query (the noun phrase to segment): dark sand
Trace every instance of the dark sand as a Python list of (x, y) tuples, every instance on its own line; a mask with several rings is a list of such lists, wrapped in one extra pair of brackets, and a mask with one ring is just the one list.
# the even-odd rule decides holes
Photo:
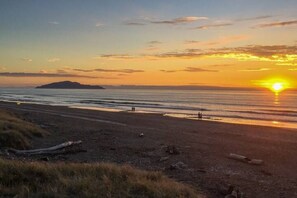
[[(170, 177), (175, 179), (198, 187), (210, 197), (223, 197), (220, 188), (230, 184), (238, 188), (248, 197), (257, 197), (274, 198), (281, 197), (290, 198), (297, 197), (297, 130), (268, 127), (231, 124), (216, 122), (183, 119), (167, 117), (155, 114), (144, 114), (121, 112), (107, 112), (77, 109), (70, 109), (66, 107), (55, 107), (51, 106), (7, 103), (1, 102), (0, 107), (16, 113), (50, 131), (51, 135), (45, 138), (34, 139), (33, 144), (34, 148), (52, 146), (70, 140), (82, 140), (84, 149), (88, 152), (69, 155), (65, 158), (50, 158), (50, 161), (61, 160), (80, 162), (113, 162), (121, 164), (127, 163), (140, 168), (150, 170), (160, 170)], [(236, 161), (228, 158), (229, 153), (235, 153), (258, 159), (264, 160), (264, 164), (259, 166), (252, 165)], [(177, 155), (171, 155), (165, 152), (166, 145), (174, 145), (182, 152)], [(170, 165), (180, 161), (184, 163), (189, 167), (179, 170), (169, 170)], [(160, 161), (161, 157), (169, 156), (168, 160)], [(144, 133), (144, 137), (139, 137), (139, 133)]]

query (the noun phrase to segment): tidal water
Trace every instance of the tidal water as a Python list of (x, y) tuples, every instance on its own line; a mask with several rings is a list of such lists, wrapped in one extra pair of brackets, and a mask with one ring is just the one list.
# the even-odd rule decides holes
[(73, 90), (18, 88), (0, 88), (0, 100), (3, 101), (40, 104), (68, 106), (74, 108), (87, 108), (110, 111), (129, 111), (134, 106), (137, 112), (160, 113), (166, 116), (172, 116), (193, 119), (197, 119), (198, 112), (203, 113), (203, 119), (214, 121), (272, 126), (278, 127), (293, 128), (297, 129), (297, 91), (285, 91), (277, 95), (269, 91), (261, 90), (172, 90), (142, 89), (114, 89), (92, 90)]

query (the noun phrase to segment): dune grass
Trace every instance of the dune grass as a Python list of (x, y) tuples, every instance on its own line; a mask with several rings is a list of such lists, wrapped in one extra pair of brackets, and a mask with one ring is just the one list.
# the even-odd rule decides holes
[(187, 198), (202, 197), (197, 192), (189, 187), (171, 180), (159, 172), (151, 172), (138, 170), (128, 166), (119, 166), (111, 164), (106, 164), (102, 163), (98, 164), (52, 163), (31, 162), (9, 161), (0, 159), (0, 191), (3, 196), (16, 197), (104, 197), (108, 198), (114, 197), (159, 198), (178, 198), (189, 197)]
[(39, 127), (18, 117), (11, 113), (1, 110), (0, 111), (0, 148), (10, 147), (11, 148), (21, 149), (25, 149), (30, 147), (30, 139), (34, 137), (41, 137), (48, 133), (47, 132)]

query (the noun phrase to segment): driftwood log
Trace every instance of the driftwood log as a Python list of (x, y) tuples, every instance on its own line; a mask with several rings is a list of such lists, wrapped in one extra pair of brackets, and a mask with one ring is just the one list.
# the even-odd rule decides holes
[(239, 161), (254, 165), (259, 165), (263, 164), (263, 160), (259, 159), (251, 159), (245, 156), (232, 153), (230, 153), (229, 156), (229, 158)]
[(16, 155), (23, 155), (27, 156), (38, 155), (56, 155), (73, 153), (84, 152), (86, 151), (81, 148), (82, 141), (78, 140), (80, 141), (71, 141), (65, 142), (61, 144), (54, 146), (51, 147), (38, 149), (26, 150), (8, 149), (8, 152), (14, 153)]

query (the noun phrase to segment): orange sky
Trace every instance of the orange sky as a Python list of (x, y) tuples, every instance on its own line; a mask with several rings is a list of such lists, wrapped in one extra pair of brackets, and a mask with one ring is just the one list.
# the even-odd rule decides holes
[(170, 5), (164, 2), (154, 1), (149, 3), (142, 1), (133, 4), (129, 1), (111, 1), (105, 4), (95, 1), (84, 2), (80, 1), (72, 2), (68, 1), (62, 2), (54, 0), (38, 2), (33, 1), (21, 2), (4, 1), (0, 3), (0, 25), (1, 29), (0, 44), (0, 86), (33, 86), (56, 81), (67, 80), (90, 84), (109, 85), (201, 85), (247, 87), (261, 86), (272, 79), (286, 81), (289, 87), (296, 87), (297, 65), (297, 18), (296, 14), (297, 2), (293, 1), (240, 1), (235, 4), (233, 0), (223, 0), (215, 4), (211, 1), (172, 1)]

